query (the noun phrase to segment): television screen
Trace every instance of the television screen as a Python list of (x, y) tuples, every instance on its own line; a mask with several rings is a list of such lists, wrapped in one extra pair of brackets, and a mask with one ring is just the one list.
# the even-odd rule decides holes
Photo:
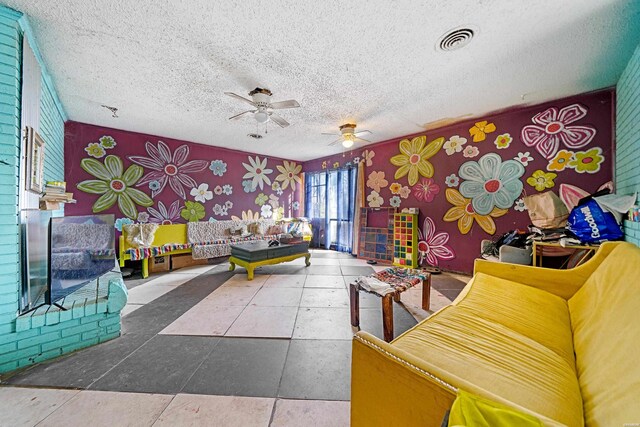
[(114, 215), (91, 215), (89, 216), (70, 216), (51, 219), (50, 244), (50, 303), (58, 301), (71, 293), (115, 268), (115, 248)]

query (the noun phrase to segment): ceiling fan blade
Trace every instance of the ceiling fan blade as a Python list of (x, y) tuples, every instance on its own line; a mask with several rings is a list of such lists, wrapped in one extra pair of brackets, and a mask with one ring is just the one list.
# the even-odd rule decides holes
[(249, 104), (255, 107), (256, 107), (256, 105), (253, 101), (243, 97), (231, 92), (224, 92), (224, 94), (233, 98), (240, 100)]
[(283, 109), (296, 108), (300, 107), (300, 105), (297, 101), (293, 100), (285, 100), (287, 101), (282, 101), (271, 103), (270, 106), (271, 109)]
[(372, 132), (368, 130), (363, 130), (354, 133), (354, 136), (358, 137), (363, 135), (372, 134)]
[(289, 126), (290, 124), (285, 120), (281, 117), (275, 114), (271, 113), (269, 113), (270, 119), (275, 123), (281, 127), (284, 128)]
[(231, 120), (235, 120), (248, 113), (254, 113), (258, 110), (248, 110), (233, 116), (228, 119)]
[(321, 135), (339, 136), (342, 134), (339, 133), (321, 133)]
[(333, 146), (343, 141), (343, 138), (339, 138), (334, 141), (328, 144), (328, 146)]
[(361, 138), (355, 137), (355, 142), (363, 142), (370, 143), (371, 141)]

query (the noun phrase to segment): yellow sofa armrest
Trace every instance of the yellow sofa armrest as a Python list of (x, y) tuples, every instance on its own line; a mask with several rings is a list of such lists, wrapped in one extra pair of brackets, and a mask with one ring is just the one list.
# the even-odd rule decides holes
[(402, 426), (440, 426), (446, 411), (450, 408), (456, 396), (456, 389), (420, 367), (420, 362), (413, 356), (365, 332), (359, 332), (353, 339), (351, 393), (351, 427)]
[(618, 242), (608, 242), (601, 245), (594, 257), (583, 264), (572, 269), (561, 270), (512, 264), (490, 262), (476, 258), (474, 266), (474, 274), (481, 273), (502, 278), (547, 291), (551, 293), (566, 299), (572, 297), (616, 246)]

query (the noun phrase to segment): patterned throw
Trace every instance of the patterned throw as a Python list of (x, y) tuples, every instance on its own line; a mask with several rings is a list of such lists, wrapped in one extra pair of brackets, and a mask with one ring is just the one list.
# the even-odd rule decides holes
[(194, 246), (191, 244), (188, 243), (184, 244), (168, 244), (161, 246), (157, 247), (143, 248), (131, 248), (126, 251), (131, 256), (131, 260), (135, 261), (158, 256), (161, 256), (166, 253), (176, 250), (189, 249)]
[(369, 276), (361, 276), (356, 280), (360, 288), (366, 291), (375, 293), (381, 296), (394, 292), (403, 292), (410, 288), (420, 284), (428, 278), (427, 273), (417, 269), (411, 269), (399, 267), (391, 267)]

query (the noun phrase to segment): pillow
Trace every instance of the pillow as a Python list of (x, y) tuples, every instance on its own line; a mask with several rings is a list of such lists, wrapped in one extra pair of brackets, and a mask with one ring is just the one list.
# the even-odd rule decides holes
[(244, 225), (235, 225), (237, 226), (230, 227), (228, 230), (229, 235), (232, 236), (241, 236), (247, 234), (247, 227)]
[(146, 224), (132, 224), (124, 225), (123, 229), (126, 234), (126, 240), (129, 246), (136, 248), (147, 248), (152, 245), (156, 231), (159, 225), (154, 223), (148, 223)]
[(249, 224), (248, 229), (249, 232), (255, 235), (264, 235), (266, 232), (266, 226), (267, 225), (262, 222), (256, 222)]
[(278, 235), (283, 233), (283, 227), (280, 225), (271, 225), (268, 229), (266, 233), (268, 235)]

